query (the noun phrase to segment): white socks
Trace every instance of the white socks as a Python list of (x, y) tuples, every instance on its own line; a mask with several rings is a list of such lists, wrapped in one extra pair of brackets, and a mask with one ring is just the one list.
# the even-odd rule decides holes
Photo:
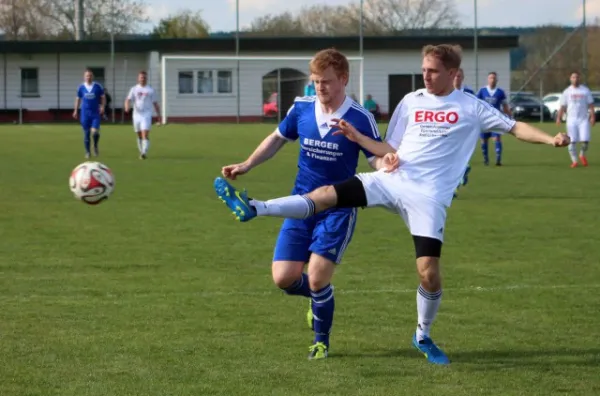
[(420, 285), (417, 291), (417, 297), (418, 325), (416, 331), (416, 335), (417, 341), (421, 341), (424, 337), (429, 337), (430, 328), (437, 314), (441, 300), (442, 293), (441, 289), (436, 292), (429, 292)]
[(572, 163), (574, 163), (578, 162), (577, 152), (576, 143), (570, 143), (568, 147), (568, 150)]
[(141, 154), (143, 153), (142, 140), (141, 138), (137, 138), (137, 142), (139, 153)]
[(265, 201), (250, 200), (250, 204), (255, 208), (258, 216), (265, 216), (289, 218), (296, 219), (305, 219), (312, 216), (315, 211), (315, 205), (312, 200), (305, 196), (298, 195), (294, 195)]
[(580, 156), (584, 156), (588, 149), (588, 142), (583, 142), (581, 143)]
[(149, 139), (142, 139), (141, 143), (142, 153), (142, 154), (146, 155), (148, 151), (150, 146), (150, 142)]

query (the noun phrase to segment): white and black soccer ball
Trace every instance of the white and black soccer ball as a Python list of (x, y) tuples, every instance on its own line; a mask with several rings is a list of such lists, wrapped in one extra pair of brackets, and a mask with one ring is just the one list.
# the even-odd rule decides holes
[(69, 186), (76, 199), (80, 200), (89, 205), (96, 205), (107, 199), (111, 195), (114, 190), (115, 184), (114, 176), (111, 170), (105, 165), (99, 162), (88, 161), (80, 164), (72, 170), (69, 180)]

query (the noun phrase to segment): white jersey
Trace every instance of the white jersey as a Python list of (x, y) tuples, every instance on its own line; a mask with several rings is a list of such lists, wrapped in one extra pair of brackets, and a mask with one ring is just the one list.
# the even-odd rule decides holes
[(579, 85), (578, 87), (574, 87), (571, 85), (563, 91), (560, 102), (561, 106), (565, 106), (567, 111), (567, 120), (572, 122), (583, 121), (589, 118), (589, 105), (595, 102), (590, 90), (584, 85)]
[(404, 178), (420, 192), (447, 206), (451, 203), (454, 190), (462, 176), (479, 138), (480, 130), (507, 133), (512, 129), (516, 122), (487, 103), (478, 99), (474, 95), (457, 90), (446, 96), (437, 96), (430, 94), (423, 88), (405, 96), (393, 113), (385, 140), (396, 150), (400, 160), (400, 166), (398, 170)]
[(128, 96), (128, 100), (134, 101), (134, 114), (149, 116), (147, 115), (152, 116), (153, 112), (153, 105), (155, 101), (155, 92), (153, 88), (148, 85), (142, 86), (138, 84), (136, 86), (132, 87)]

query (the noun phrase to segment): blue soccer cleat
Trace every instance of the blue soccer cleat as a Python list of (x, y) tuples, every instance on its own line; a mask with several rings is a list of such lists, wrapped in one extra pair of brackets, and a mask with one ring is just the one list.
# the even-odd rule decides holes
[(242, 222), (246, 222), (257, 216), (256, 210), (250, 205), (249, 199), (245, 191), (240, 192), (237, 190), (222, 177), (217, 177), (214, 182), (214, 188), (219, 198), (226, 204), (236, 217), (236, 219)]
[(427, 359), (430, 363), (442, 365), (446, 365), (450, 363), (449, 359), (441, 349), (439, 349), (429, 337), (424, 337), (422, 341), (417, 341), (416, 334), (413, 337), (413, 344)]

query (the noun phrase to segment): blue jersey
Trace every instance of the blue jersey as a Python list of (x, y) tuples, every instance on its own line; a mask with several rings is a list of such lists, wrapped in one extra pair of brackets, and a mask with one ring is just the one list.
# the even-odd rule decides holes
[(104, 94), (104, 89), (100, 84), (93, 82), (90, 86), (84, 83), (80, 85), (77, 91), (77, 97), (81, 99), (81, 111), (83, 116), (94, 116), (99, 115), (99, 108), (101, 104), (101, 98)]
[(496, 87), (495, 89), (491, 89), (488, 87), (484, 87), (479, 90), (477, 97), (479, 99), (485, 101), (497, 110), (502, 111), (503, 104), (507, 103), (507, 98), (505, 92), (500, 88)]
[(339, 110), (332, 115), (324, 114), (315, 96), (296, 98), (286, 117), (282, 121), (279, 126), (279, 133), (289, 141), (300, 141), (300, 150), (298, 162), (298, 172), (292, 194), (305, 194), (321, 186), (335, 184), (350, 178), (355, 175), (358, 163), (359, 154), (361, 150), (367, 158), (374, 157), (371, 153), (363, 149), (356, 143), (351, 141), (342, 135), (332, 135), (331, 118), (338, 118), (343, 119), (353, 125), (358, 131), (375, 140), (381, 141), (375, 120), (372, 114), (347, 96)]

